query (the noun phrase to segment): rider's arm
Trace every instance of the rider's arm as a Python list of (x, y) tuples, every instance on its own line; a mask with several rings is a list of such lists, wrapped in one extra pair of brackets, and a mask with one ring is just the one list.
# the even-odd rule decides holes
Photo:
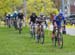
[(57, 16), (55, 16), (53, 21), (54, 23), (54, 27), (57, 27), (57, 22), (56, 24)]
[(63, 18), (63, 23), (64, 27), (66, 25), (66, 21), (64, 16)]
[(29, 17), (30, 21), (29, 19), (29, 24), (31, 24), (31, 16)]

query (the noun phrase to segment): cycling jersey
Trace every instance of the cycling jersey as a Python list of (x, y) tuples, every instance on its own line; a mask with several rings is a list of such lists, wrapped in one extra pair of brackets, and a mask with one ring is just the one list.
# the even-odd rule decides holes
[(36, 20), (37, 16), (35, 15), (31, 15), (30, 17), (30, 21), (34, 23), (36, 22)]
[(23, 13), (18, 13), (18, 18), (22, 20), (24, 15)]
[(16, 19), (18, 15), (19, 14), (15, 13), (13, 14), (13, 18), (15, 18), (15, 21)]
[(38, 21), (36, 22), (40, 24), (45, 21), (45, 17), (38, 17), (36, 21)]
[(55, 22), (56, 20), (57, 27), (61, 28), (64, 23), (65, 18), (63, 17), (65, 16), (61, 16), (61, 19), (60, 16), (59, 15), (55, 17)]

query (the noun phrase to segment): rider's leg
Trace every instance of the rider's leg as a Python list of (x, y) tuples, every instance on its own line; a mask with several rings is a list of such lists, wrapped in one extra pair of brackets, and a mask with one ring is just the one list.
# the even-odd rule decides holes
[(43, 45), (44, 41), (44, 37), (45, 39), (44, 34), (44, 28), (42, 24), (41, 26), (41, 32), (42, 42)]
[(34, 40), (35, 38), (35, 23), (33, 23), (33, 30)]
[(55, 32), (56, 34), (56, 24), (53, 19), (52, 23), (53, 27), (52, 37), (52, 41), (53, 45), (55, 40), (56, 42), (55, 38), (56, 36)]
[(36, 38), (35, 37), (35, 25), (32, 21), (30, 27), (31, 25), (30, 30), (32, 37)]
[(19, 25), (19, 32), (21, 35), (22, 27), (22, 20), (20, 18)]
[(17, 21), (15, 16), (15, 28), (17, 31)]
[(56, 30), (56, 27), (53, 27), (52, 38), (52, 42), (54, 46), (55, 35), (56, 36), (55, 34)]
[(32, 34), (32, 25), (30, 21), (30, 31)]
[(44, 37), (44, 32), (42, 32), (42, 44), (44, 43), (45, 35)]
[(40, 25), (38, 23), (37, 28), (37, 32), (36, 30), (37, 36), (37, 40), (39, 43), (40, 39)]
[(40, 39), (40, 35), (37, 35), (37, 41), (39, 44)]
[(11, 26), (11, 20), (9, 18), (8, 23), (9, 29)]

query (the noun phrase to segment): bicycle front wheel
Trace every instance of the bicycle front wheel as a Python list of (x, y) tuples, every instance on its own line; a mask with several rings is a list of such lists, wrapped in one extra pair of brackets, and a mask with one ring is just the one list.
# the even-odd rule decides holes
[(58, 40), (58, 44), (60, 48), (63, 48), (63, 36), (60, 32)]

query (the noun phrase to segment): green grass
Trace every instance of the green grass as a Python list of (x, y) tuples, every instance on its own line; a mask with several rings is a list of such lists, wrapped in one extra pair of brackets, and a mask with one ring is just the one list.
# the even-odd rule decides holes
[(9, 29), (5, 27), (0, 27), (0, 55), (75, 55), (75, 37), (74, 36), (64, 35), (64, 48), (62, 49), (57, 48), (59, 47), (53, 47), (51, 41), (51, 32), (50, 32), (46, 30), (45, 39), (45, 44), (44, 45), (40, 44), (37, 44), (35, 40), (31, 38), (30, 34), (29, 33), (29, 29), (27, 28), (23, 28), (22, 34), (21, 35), (17, 33), (19, 32), (17, 31), (16, 31), (12, 28)]

